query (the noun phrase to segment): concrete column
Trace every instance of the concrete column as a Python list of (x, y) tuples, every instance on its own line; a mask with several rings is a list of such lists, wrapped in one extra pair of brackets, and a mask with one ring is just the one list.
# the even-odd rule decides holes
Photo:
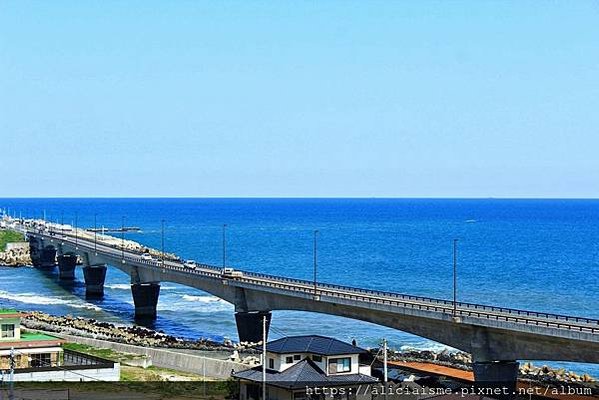
[(86, 286), (86, 297), (91, 298), (99, 298), (103, 297), (104, 293), (104, 286), (107, 268), (106, 265), (98, 264), (100, 265), (90, 265), (83, 268), (83, 272)]
[(519, 369), (519, 363), (516, 361), (492, 361), (490, 362), (475, 362), (472, 364), (475, 380), (475, 388), (486, 391), (482, 394), (486, 396), (504, 400), (515, 399), (517, 391), (517, 380)]
[(160, 288), (160, 283), (138, 283), (136, 284), (131, 284), (132, 293), (135, 307), (135, 318), (140, 319), (155, 319), (157, 314), (156, 312), (156, 308), (159, 296)]
[(75, 271), (77, 263), (77, 256), (74, 254), (64, 254), (57, 257), (59, 272), (59, 278), (62, 280), (75, 280)]
[(28, 238), (30, 250), (30, 254), (32, 261), (33, 267), (37, 267), (41, 266), (40, 249), (41, 247), (38, 240), (34, 237), (33, 236), (29, 236)]
[(39, 267), (44, 268), (54, 268), (56, 264), (56, 254), (57, 252), (55, 248), (51, 246), (45, 246), (39, 253)]
[(270, 325), (272, 314), (270, 311), (257, 311), (253, 312), (236, 312), (235, 316), (239, 339), (240, 342), (250, 342), (254, 343), (261, 342), (263, 338), (263, 319), (266, 315), (266, 332), (267, 338)]

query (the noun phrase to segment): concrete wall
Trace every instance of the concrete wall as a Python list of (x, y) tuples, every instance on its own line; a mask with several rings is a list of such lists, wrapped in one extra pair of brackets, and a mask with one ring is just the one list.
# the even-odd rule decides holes
[(111, 349), (119, 352), (142, 355), (150, 358), (153, 365), (159, 367), (198, 374), (208, 377), (226, 379), (230, 377), (232, 370), (237, 371), (245, 370), (251, 367), (244, 364), (195, 355), (177, 352), (170, 350), (137, 346), (89, 338), (52, 333), (53, 335), (61, 337), (73, 343), (77, 343), (95, 347)]
[(29, 251), (29, 242), (11, 242), (13, 243), (8, 243), (7, 242), (5, 251), (18, 250)]

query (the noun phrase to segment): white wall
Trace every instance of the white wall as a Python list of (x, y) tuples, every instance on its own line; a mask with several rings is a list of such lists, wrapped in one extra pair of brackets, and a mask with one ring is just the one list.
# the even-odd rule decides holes
[[(312, 354), (308, 353), (303, 353), (281, 354), (267, 352), (267, 368), (269, 365), (269, 359), (274, 359), (274, 369), (278, 371), (283, 371), (287, 369), (307, 357), (312, 358)], [(346, 355), (322, 356), (322, 362), (317, 362), (313, 360), (318, 367), (321, 368), (328, 376), (328, 359), (342, 358), (351, 357), (351, 369), (349, 372), (337, 373), (339, 375), (343, 375), (361, 373), (366, 373), (370, 376), (370, 368), (361, 370), (359, 364), (359, 354), (348, 354)], [(292, 357), (299, 354), (300, 356), (300, 360), (294, 360), (290, 363), (285, 362), (287, 357)]]
[(120, 381), (120, 363), (115, 363), (113, 368), (89, 369), (85, 369), (68, 371), (59, 369), (58, 368), (54, 371), (49, 371), (22, 373), (14, 373), (14, 379), (16, 382), (35, 381), (41, 382), (50, 381), (68, 381), (72, 382), (85, 381)]

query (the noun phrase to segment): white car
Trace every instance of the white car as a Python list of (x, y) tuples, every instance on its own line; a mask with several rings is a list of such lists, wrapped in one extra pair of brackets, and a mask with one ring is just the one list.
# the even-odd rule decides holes
[(224, 277), (229, 277), (233, 278), (238, 277), (243, 277), (243, 272), (234, 270), (233, 268), (226, 267), (222, 269), (221, 274)]
[(196, 264), (194, 260), (186, 260), (184, 264), (184, 267), (191, 268), (195, 269), (196, 268)]
[(153, 260), (153, 256), (152, 258), (151, 254), (147, 253), (143, 253), (141, 257), (142, 260)]

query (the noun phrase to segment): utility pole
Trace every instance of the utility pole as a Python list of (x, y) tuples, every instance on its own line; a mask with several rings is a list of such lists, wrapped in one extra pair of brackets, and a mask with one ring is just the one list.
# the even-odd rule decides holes
[(161, 221), (161, 248), (162, 264), (163, 269), (164, 267), (165, 254), (164, 245), (165, 225), (165, 221), (163, 218)]
[(457, 247), (458, 239), (454, 239), (453, 242), (453, 317), (456, 318), (457, 316)]
[(388, 383), (388, 363), (387, 365), (388, 354), (387, 341), (385, 337), (383, 340), (383, 373), (384, 377), (383, 379), (384, 383)]
[(14, 371), (16, 366), (15, 363), (16, 363), (15, 358), (14, 352), (14, 347), (11, 347), (10, 352), (10, 366), (9, 387), (9, 400), (14, 400)]
[(64, 211), (61, 211), (61, 231), (63, 239), (64, 239), (65, 234), (64, 231)]
[(313, 235), (313, 276), (314, 294), (315, 300), (317, 296), (317, 253), (318, 245), (317, 241), (319, 232), (318, 230), (314, 230)]
[(266, 400), (266, 361), (267, 363), (266, 356), (266, 352), (267, 346), (266, 342), (267, 318), (264, 314), (262, 324), (262, 348), (263, 346), (262, 353), (262, 400)]
[(222, 248), (223, 254), (222, 253), (223, 266), (223, 270), (226, 266), (226, 232), (227, 224), (223, 224), (222, 237)]

